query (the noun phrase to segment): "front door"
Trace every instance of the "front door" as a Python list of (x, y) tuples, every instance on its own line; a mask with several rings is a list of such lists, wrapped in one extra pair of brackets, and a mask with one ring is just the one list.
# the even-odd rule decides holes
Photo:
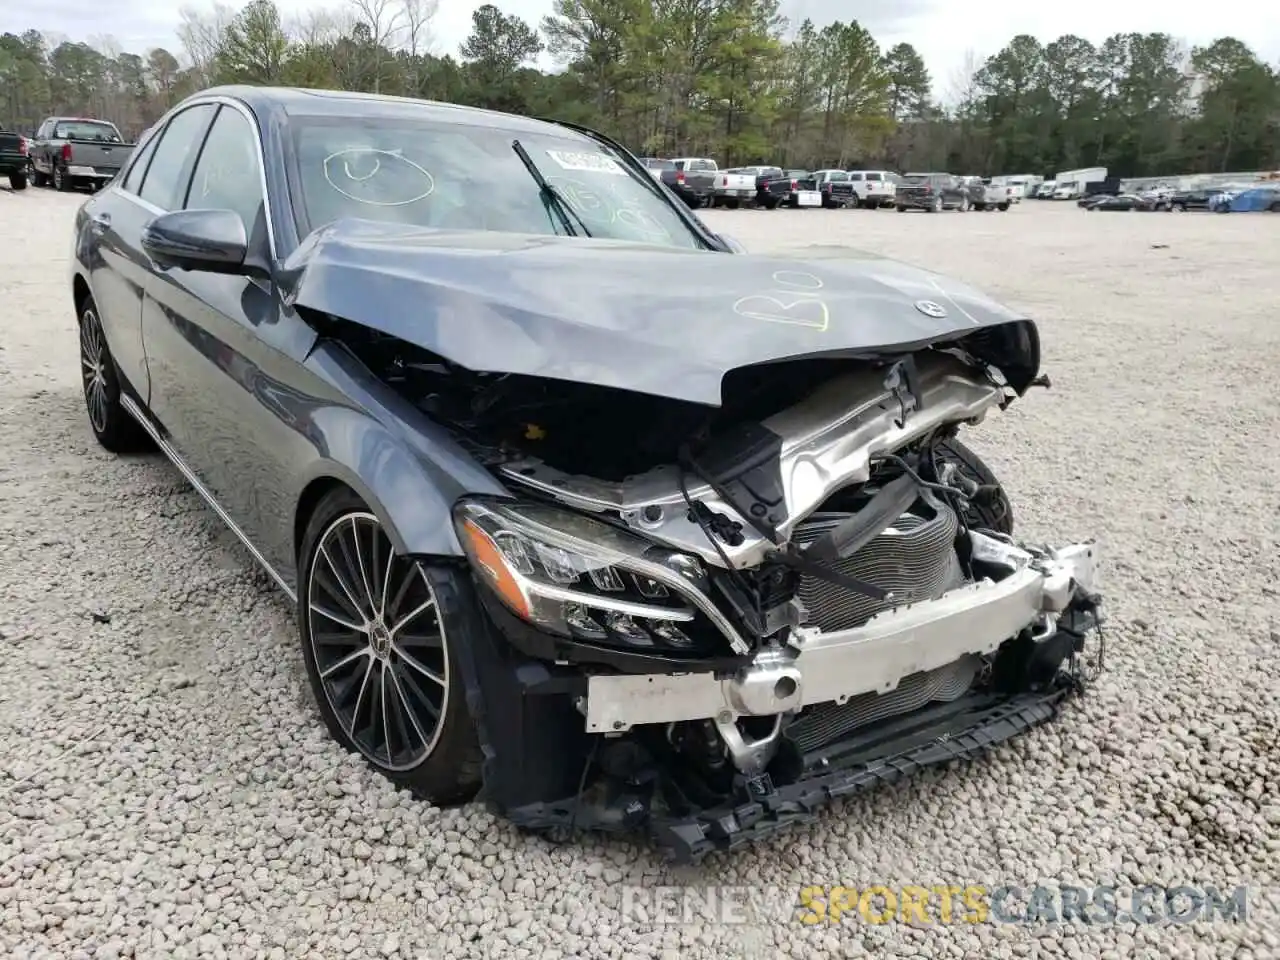
[[(290, 569), (292, 545), (280, 531), (292, 529), (280, 519), (292, 515), (293, 465), (306, 461), (305, 402), (296, 379), (305, 372), (301, 364), (316, 336), (295, 313), (282, 309), (274, 281), (268, 277), (231, 275), (171, 268), (153, 274), (143, 310), (143, 326), (157, 412), (170, 431), (175, 446), (231, 520), (278, 571)], [(271, 273), (275, 261), (264, 202), (261, 153), (250, 116), (234, 106), (222, 105), (191, 171), (181, 208), (231, 210), (240, 216), (249, 240), (250, 258)]]

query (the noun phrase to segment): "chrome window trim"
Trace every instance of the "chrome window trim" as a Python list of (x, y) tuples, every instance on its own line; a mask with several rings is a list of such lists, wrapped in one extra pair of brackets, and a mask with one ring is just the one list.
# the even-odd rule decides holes
[[(196, 96), (182, 102), (165, 121), (155, 135), (161, 137), (175, 115), (187, 109), (206, 104), (226, 106), (239, 112), (248, 123), (253, 135), (258, 166), (258, 176), (265, 216), (269, 256), (273, 263), (280, 262), (265, 172), (265, 149), (257, 120), (252, 111), (240, 101), (224, 95)], [(166, 212), (137, 194), (124, 190), (121, 183), (112, 185), (121, 195), (137, 203), (149, 212), (160, 215)], [(205, 133), (206, 138), (217, 118), (216, 113)], [(198, 155), (192, 169), (192, 177), (200, 159)], [(141, 143), (135, 147), (135, 152), (145, 144)], [(188, 179), (187, 187), (188, 193), (191, 186)]]

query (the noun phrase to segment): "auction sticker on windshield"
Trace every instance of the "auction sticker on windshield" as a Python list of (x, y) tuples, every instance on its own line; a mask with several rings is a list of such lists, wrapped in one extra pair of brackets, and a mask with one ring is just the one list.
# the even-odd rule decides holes
[(568, 152), (552, 150), (547, 150), (547, 155), (561, 167), (566, 170), (603, 173), (626, 176), (625, 172), (617, 162), (603, 154), (587, 152)]

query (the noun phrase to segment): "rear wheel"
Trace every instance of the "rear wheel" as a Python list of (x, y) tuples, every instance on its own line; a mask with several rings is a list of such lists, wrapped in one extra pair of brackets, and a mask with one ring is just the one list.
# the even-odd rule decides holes
[(31, 184), (36, 187), (44, 187), (47, 183), (47, 179), (44, 174), (39, 173), (36, 168), (34, 162), (29, 162), (28, 176)]
[(458, 570), (397, 554), (378, 519), (354, 492), (340, 487), (323, 497), (310, 520), (302, 543), (297, 615), (305, 666), (324, 723), (335, 740), (360, 755), (384, 776), (431, 802), (445, 804), (470, 800), (481, 784), (481, 755), (453, 643), (462, 641), (463, 602), (470, 595)]
[(929, 209), (933, 213), (941, 212), (943, 208), (943, 203), (942, 198), (939, 196), (934, 198), (932, 205)]
[(79, 321), (80, 331), (80, 354), (83, 390), (91, 428), (99, 444), (113, 453), (123, 453), (148, 448), (149, 437), (141, 426), (121, 404), (121, 387), (119, 376), (109, 350), (93, 300), (88, 298), (82, 305)]
[(9, 182), (12, 189), (16, 191), (25, 190), (28, 184), (26, 171), (9, 173)]
[(65, 169), (60, 166), (54, 166), (52, 179), (54, 188), (59, 191), (65, 192), (72, 189), (72, 178), (66, 174)]
[(1280, 201), (1275, 201), (1270, 204), (1268, 208), (1268, 212), (1280, 213)]
[(906, 206), (902, 205), (896, 205), (897, 212), (906, 212)]
[(1009, 208), (1009, 203), (1005, 202), (997, 205), (997, 209), (1001, 212), (1006, 212)]

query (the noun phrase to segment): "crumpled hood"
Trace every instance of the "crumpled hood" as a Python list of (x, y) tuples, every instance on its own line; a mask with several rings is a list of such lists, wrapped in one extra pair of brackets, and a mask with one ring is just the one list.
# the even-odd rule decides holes
[(999, 364), (1012, 386), (1021, 393), (1039, 370), (1039, 346), (1034, 324), (961, 283), (902, 263), (842, 248), (808, 260), (676, 249), (608, 240), (439, 230), (346, 219), (311, 233), (284, 265), (282, 288), (288, 302), (392, 334), (473, 371), (520, 374), (589, 383), (719, 406), (723, 375), (735, 368), (780, 360), (830, 356), (870, 356), (905, 352), (990, 328), (981, 341), (983, 357)]

